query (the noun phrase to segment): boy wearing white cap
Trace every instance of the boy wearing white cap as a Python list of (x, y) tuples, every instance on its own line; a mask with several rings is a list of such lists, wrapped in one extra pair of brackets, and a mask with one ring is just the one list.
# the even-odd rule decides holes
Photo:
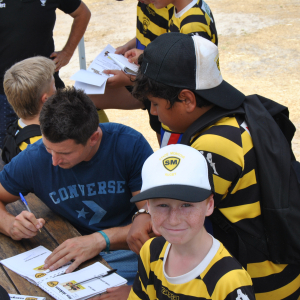
[[(255, 151), (260, 145), (253, 146), (251, 131), (245, 121), (245, 113), (244, 106), (245, 95), (223, 80), (219, 66), (219, 56), (217, 47), (209, 41), (199, 36), (190, 36), (177, 33), (167, 33), (159, 37), (148, 46), (140, 60), (140, 67), (133, 93), (135, 97), (141, 100), (147, 98), (151, 101), (151, 113), (158, 116), (161, 122), (168, 126), (172, 131), (185, 133), (181, 142), (188, 144), (202, 153), (212, 168), (215, 191), (214, 195), (215, 209), (214, 214), (208, 218), (212, 221), (214, 237), (220, 240), (230, 252), (245, 268), (251, 276), (255, 293), (257, 299), (271, 299), (275, 300), (286, 299), (298, 299), (300, 295), (300, 271), (297, 265), (284, 261), (287, 257), (275, 261), (270, 255), (270, 249), (274, 252), (274, 244), (269, 244), (266, 238), (266, 229), (261, 209), (262, 194), (266, 189), (259, 171), (263, 168), (262, 157), (271, 156), (270, 152), (262, 154)], [(138, 241), (144, 243), (151, 231), (151, 223), (148, 217), (144, 214), (135, 218), (127, 239), (131, 249), (138, 252)], [(269, 133), (269, 128), (264, 127), (260, 133), (264, 132), (266, 137)], [(273, 218), (273, 227), (277, 226)], [(292, 236), (286, 231), (286, 236)], [(188, 135), (188, 141), (184, 140)]]
[(154, 231), (163, 236), (148, 240), (142, 248), (140, 254), (138, 273), (128, 300), (139, 299), (205, 299), (239, 299), (244, 300), (255, 299), (250, 276), (237, 261), (229, 253), (221, 243), (205, 231), (204, 224), (205, 217), (211, 215), (214, 209), (212, 171), (203, 155), (193, 148), (183, 145), (170, 145), (159, 150), (149, 157), (144, 164), (142, 171), (142, 178), (143, 182), (140, 194), (132, 198), (130, 202), (138, 202), (146, 199), (153, 226)]

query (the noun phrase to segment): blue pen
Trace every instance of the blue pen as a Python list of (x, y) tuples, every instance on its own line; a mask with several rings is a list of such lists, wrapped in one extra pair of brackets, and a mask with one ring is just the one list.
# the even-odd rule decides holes
[[(32, 213), (25, 198), (24, 197), (21, 192), (19, 194), (21, 199), (25, 206), (28, 212)], [(40, 228), (39, 231), (40, 232), (41, 232)]]

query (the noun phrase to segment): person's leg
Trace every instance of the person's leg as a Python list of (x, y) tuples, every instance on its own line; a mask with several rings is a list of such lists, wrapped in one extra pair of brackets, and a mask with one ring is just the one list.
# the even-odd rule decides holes
[(115, 251), (111, 251), (110, 253), (102, 252), (100, 254), (103, 258), (112, 268), (117, 269), (117, 274), (127, 279), (128, 280), (127, 284), (132, 285), (134, 281), (138, 268), (138, 255), (137, 255), (133, 252), (129, 250), (117, 250)]
[(5, 136), (6, 136), (6, 130), (8, 125), (13, 122), (18, 118), (17, 116), (8, 102), (6, 96), (2, 94), (0, 94), (0, 148), (2, 149)]
[(144, 106), (142, 102), (133, 97), (131, 93), (125, 88), (127, 87), (122, 87), (118, 88), (106, 88), (105, 93), (106, 94), (88, 95), (98, 109), (119, 109), (130, 110), (144, 108)]

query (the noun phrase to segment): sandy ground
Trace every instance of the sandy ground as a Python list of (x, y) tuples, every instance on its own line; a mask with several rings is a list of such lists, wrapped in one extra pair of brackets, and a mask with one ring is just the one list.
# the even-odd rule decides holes
[[(298, 130), (293, 142), (293, 146), (296, 156), (300, 161), (300, 110), (299, 101), (300, 93), (299, 89), (300, 49), (300, 0), (294, 0), (239, 0), (235, 1), (223, 0), (206, 0), (214, 15), (219, 36), (220, 64), (223, 78), (246, 94), (259, 94), (278, 102), (289, 107), (291, 118)], [(92, 13), (92, 17), (85, 35), (85, 43), (87, 66), (108, 43), (115, 47), (123, 44), (135, 36), (136, 8), (137, 0), (118, 1), (110, 0), (95, 1), (91, 0), (85, 0)], [(131, 111), (107, 110), (110, 121), (125, 124), (134, 128), (142, 133), (150, 143), (154, 150), (159, 149), (155, 134), (149, 126), (147, 112), (140, 110)], [(54, 37), (57, 51), (62, 48), (67, 39), (72, 21), (71, 17), (58, 11)], [(68, 86), (74, 83), (68, 78), (79, 69), (79, 60), (77, 50), (70, 63), (61, 70), (61, 77)]]

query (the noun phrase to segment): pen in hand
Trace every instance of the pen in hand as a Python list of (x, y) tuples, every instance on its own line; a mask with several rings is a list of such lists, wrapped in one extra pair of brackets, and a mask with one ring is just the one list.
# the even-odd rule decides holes
[(74, 286), (84, 283), (91, 280), (98, 279), (108, 276), (116, 272), (117, 270), (118, 269), (113, 269), (111, 270), (110, 270), (103, 274), (101, 274), (97, 276), (95, 276), (86, 280), (76, 283), (72, 284)]
[[(20, 191), (19, 196), (20, 194), (20, 198), (24, 204), (28, 212), (32, 213), (28, 205), (26, 200)], [(39, 229), (40, 234), (41, 232), (41, 230)]]

